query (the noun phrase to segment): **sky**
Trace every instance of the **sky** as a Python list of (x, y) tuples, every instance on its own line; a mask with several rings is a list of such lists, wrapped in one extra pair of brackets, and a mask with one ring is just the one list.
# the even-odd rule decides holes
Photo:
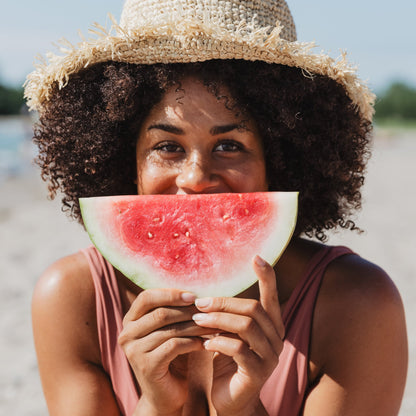
[[(346, 1), (326, 0), (287, 0), (295, 20), (299, 41), (314, 41), (317, 45), (315, 52), (325, 51), (335, 58), (343, 51), (348, 51), (349, 62), (357, 66), (360, 77), (365, 80), (374, 91), (381, 92), (393, 81), (404, 81), (416, 87), (416, 29), (414, 29), (414, 16), (416, 16), (416, 0), (376, 0), (350, 0)], [(123, 0), (73, 0), (64, 2), (60, 0), (15, 0), (2, 2), (2, 22), (0, 26), (0, 83), (16, 86), (23, 84), (26, 75), (33, 70), (34, 57), (38, 54), (44, 55), (48, 51), (56, 51), (53, 43), (64, 37), (74, 43), (79, 41), (78, 29), (86, 35), (93, 22), (98, 22), (104, 26), (111, 26), (106, 13), (111, 12), (119, 21)]]

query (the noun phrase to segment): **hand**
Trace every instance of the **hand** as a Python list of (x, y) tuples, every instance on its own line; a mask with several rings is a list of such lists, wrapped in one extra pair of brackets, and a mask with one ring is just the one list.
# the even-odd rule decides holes
[(201, 335), (213, 334), (213, 329), (199, 327), (190, 319), (197, 309), (192, 305), (196, 297), (190, 293), (172, 289), (153, 289), (141, 292), (135, 300), (123, 321), (123, 329), (119, 337), (119, 343), (122, 347), (131, 365), (141, 390), (141, 396), (138, 407), (148, 414), (172, 415), (179, 412), (186, 401), (188, 392), (187, 375), (187, 363), (186, 354), (194, 351), (203, 350)]
[(275, 273), (272, 267), (256, 255), (253, 266), (259, 279), (260, 300), (233, 298), (211, 298), (197, 299), (196, 306), (201, 312), (192, 317), (198, 325), (208, 328), (218, 328), (220, 334), (204, 343), (204, 349), (215, 352), (213, 367), (213, 382), (211, 394), (212, 403), (219, 415), (225, 414), (230, 416), (236, 414), (240, 415), (259, 414), (261, 408), (264, 411), (259, 398), (262, 387), (277, 365), (283, 346), (284, 330), (277, 293)]

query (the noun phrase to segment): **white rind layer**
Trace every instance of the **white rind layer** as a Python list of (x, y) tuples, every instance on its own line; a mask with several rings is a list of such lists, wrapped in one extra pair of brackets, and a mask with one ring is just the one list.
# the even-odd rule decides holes
[(84, 223), (91, 240), (103, 256), (116, 268), (136, 284), (144, 289), (157, 288), (175, 288), (192, 291), (199, 297), (210, 296), (234, 296), (254, 284), (258, 279), (253, 269), (252, 262), (253, 257), (257, 254), (274, 266), (290, 241), (295, 227), (297, 215), (297, 206), (298, 192), (268, 192), (267, 196), (271, 201), (271, 205), (277, 209), (271, 214), (268, 226), (270, 232), (263, 241), (261, 247), (256, 247), (251, 256), (234, 270), (231, 277), (215, 279), (211, 282), (204, 282), (203, 288), (190, 285), (186, 287), (174, 285), (172, 281), (157, 269), (144, 257), (138, 258), (138, 255), (127, 249), (123, 251), (119, 244), (115, 244), (116, 241), (122, 241), (122, 237), (117, 235), (117, 230), (103, 221), (111, 215), (103, 207), (109, 207), (108, 201), (117, 198), (125, 200), (127, 196), (113, 197), (81, 198), (80, 205)]

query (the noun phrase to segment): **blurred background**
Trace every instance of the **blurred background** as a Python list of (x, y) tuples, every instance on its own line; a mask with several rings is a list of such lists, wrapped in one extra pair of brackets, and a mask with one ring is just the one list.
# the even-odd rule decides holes
[[(43, 0), (39, 2), (16, 0), (2, 3), (2, 23), (0, 27), (0, 262), (2, 273), (0, 280), (0, 414), (38, 416), (47, 414), (40, 386), (32, 341), (30, 315), (30, 298), (37, 278), (51, 262), (88, 244), (88, 239), (79, 225), (71, 221), (61, 212), (59, 201), (48, 201), (46, 189), (32, 160), (36, 152), (31, 142), (31, 129), (37, 114), (29, 114), (23, 101), (22, 86), (27, 74), (32, 71), (35, 55), (57, 50), (52, 43), (63, 37), (76, 44), (79, 40), (78, 28), (85, 36), (94, 21), (110, 28), (109, 11), (119, 20), (123, 0), (71, 1)], [(359, 254), (380, 265), (389, 273), (401, 292), (405, 306), (409, 333), (410, 360), (408, 382), (400, 416), (416, 415), (416, 299), (415, 266), (412, 258), (416, 253), (416, 227), (413, 219), (416, 200), (416, 34), (413, 22), (416, 11), (416, 2), (409, 0), (366, 2), (355, 0), (336, 2), (328, 0), (287, 0), (295, 20), (299, 41), (316, 41), (316, 52), (325, 51), (336, 59), (345, 49), (351, 63), (357, 66), (359, 74), (377, 94), (373, 155), (368, 168), (368, 176), (363, 193), (364, 198), (363, 209), (357, 216), (357, 223), (366, 231), (362, 234), (347, 232), (334, 233), (328, 243), (349, 245)]]

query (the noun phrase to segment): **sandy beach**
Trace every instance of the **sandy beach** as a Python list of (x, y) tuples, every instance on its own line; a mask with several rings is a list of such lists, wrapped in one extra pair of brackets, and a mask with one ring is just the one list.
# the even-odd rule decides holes
[[(32, 339), (30, 309), (31, 296), (35, 283), (44, 269), (55, 260), (89, 244), (89, 240), (81, 226), (70, 220), (61, 212), (59, 201), (49, 201), (46, 197), (46, 187), (39, 178), (39, 171), (32, 166), (24, 175), (9, 178), (0, 182), (0, 263), (4, 272), (0, 282), (0, 415), (35, 416), (48, 415), (40, 384)], [(362, 256), (378, 264), (388, 272), (401, 292), (406, 311), (409, 341), (410, 359), (407, 385), (400, 416), (415, 416), (416, 411), (416, 268), (413, 257), (416, 253), (416, 224), (413, 220), (416, 202), (416, 131), (377, 131), (372, 159), (369, 164), (368, 178), (364, 188), (364, 198), (363, 209), (357, 218), (357, 224), (364, 229), (366, 233), (340, 232), (331, 237), (329, 244), (345, 244)]]

